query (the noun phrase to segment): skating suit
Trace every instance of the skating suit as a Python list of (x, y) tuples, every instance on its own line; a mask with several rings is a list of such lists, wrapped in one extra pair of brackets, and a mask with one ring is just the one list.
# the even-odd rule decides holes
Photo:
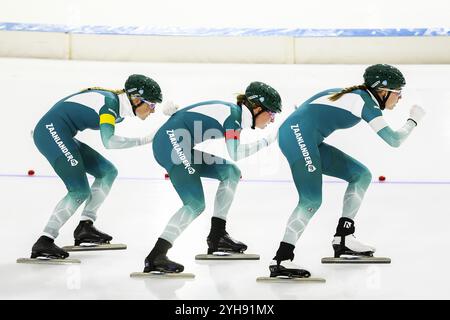
[[(129, 110), (132, 110), (130, 103), (125, 94), (118, 95), (109, 91), (97, 90), (78, 92), (65, 98), (55, 104), (40, 120), (35, 127), (33, 136), (35, 144), (40, 152), (46, 157), (56, 172), (62, 179), (69, 190), (89, 190), (85, 174), (89, 173), (97, 177), (102, 177), (109, 173), (117, 174), (115, 167), (106, 159), (87, 145), (74, 138), (77, 132), (87, 129), (100, 130), (104, 145), (114, 143), (114, 124), (121, 122), (124, 116), (132, 115)], [(137, 140), (129, 139), (123, 144), (136, 144)]]
[(169, 172), (170, 179), (185, 205), (191, 205), (196, 207), (204, 205), (204, 197), (200, 177), (206, 177), (220, 180), (229, 179), (231, 174), (239, 178), (240, 172), (236, 165), (217, 156), (202, 152), (194, 149), (195, 145), (207, 140), (224, 138), (228, 141), (239, 144), (239, 138), (240, 130), (251, 126), (252, 116), (249, 110), (245, 107), (241, 107), (232, 103), (221, 101), (207, 101), (191, 105), (180, 110), (170, 117), (168, 121), (157, 131), (153, 143), (153, 151), (156, 161)]
[(370, 92), (363, 90), (356, 90), (343, 95), (335, 102), (328, 99), (332, 94), (342, 91), (338, 88), (324, 91), (317, 94), (309, 99), (297, 108), (285, 121), (279, 129), (279, 147), (289, 163), (292, 173), (301, 201), (309, 203), (308, 209), (313, 213), (320, 206), (322, 193), (322, 174), (337, 177), (350, 182), (354, 177), (363, 176), (371, 177), (368, 169), (362, 164), (336, 148), (324, 143), (324, 139), (336, 130), (351, 128), (363, 120), (369, 124), (383, 139), (388, 139), (392, 132), (383, 119), (382, 112), (376, 99)]

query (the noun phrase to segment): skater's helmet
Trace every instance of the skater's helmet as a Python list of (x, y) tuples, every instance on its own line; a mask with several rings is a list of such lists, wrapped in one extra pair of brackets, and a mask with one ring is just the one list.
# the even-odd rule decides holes
[(364, 84), (369, 88), (376, 89), (380, 89), (384, 88), (389, 89), (398, 89), (403, 87), (406, 83), (405, 79), (403, 75), (400, 70), (390, 65), (386, 64), (375, 64), (367, 67), (363, 76), (364, 80)]
[(128, 95), (138, 96), (145, 100), (155, 103), (162, 103), (162, 96), (161, 89), (157, 82), (150, 78), (146, 76), (138, 74), (134, 74), (129, 76), (125, 83), (125, 90)]
[(268, 85), (264, 83), (255, 81), (251, 83), (246, 89), (245, 94), (248, 100), (261, 106), (265, 109), (272, 112), (277, 113), (281, 112), (282, 108), (282, 104), (280, 95), (275, 89)]

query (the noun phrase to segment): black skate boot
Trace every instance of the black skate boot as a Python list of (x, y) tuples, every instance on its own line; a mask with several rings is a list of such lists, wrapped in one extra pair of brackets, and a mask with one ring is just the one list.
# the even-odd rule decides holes
[(375, 248), (364, 244), (356, 240), (353, 234), (355, 232), (354, 221), (349, 218), (343, 217), (340, 218), (332, 244), (334, 251), (334, 257), (339, 258), (342, 256), (355, 256), (372, 257), (374, 252), (375, 252)]
[(40, 257), (44, 258), (53, 259), (64, 259), (68, 257), (69, 253), (55, 245), (54, 240), (50, 238), (45, 236), (41, 236), (33, 246), (31, 256), (32, 259)]
[(241, 242), (234, 239), (225, 231), (225, 227), (226, 221), (216, 217), (211, 218), (211, 229), (210, 233), (207, 238), (208, 251), (207, 252), (208, 254), (212, 254), (215, 252), (242, 253), (247, 249), (247, 245)]
[(215, 252), (242, 253), (247, 249), (247, 245), (241, 242), (234, 239), (227, 233), (221, 235), (218, 239), (213, 237), (208, 236), (207, 238), (208, 250), (208, 254), (212, 254)]
[(153, 258), (152, 257), (151, 259), (149, 255), (145, 260), (145, 267), (143, 271), (144, 273), (148, 273), (154, 271), (165, 273), (179, 273), (183, 272), (184, 268), (184, 266), (173, 261), (169, 260), (167, 256), (163, 254), (160, 254)]
[(143, 273), (148, 273), (154, 271), (166, 273), (180, 273), (184, 270), (184, 266), (168, 259), (167, 255), (167, 251), (172, 247), (171, 243), (159, 237), (155, 245), (155, 246), (150, 253), (144, 261), (145, 265)]
[(302, 269), (298, 266), (291, 262), (294, 257), (294, 253), (293, 253), (295, 246), (289, 243), (281, 242), (278, 250), (274, 259), (269, 266), (270, 273), (270, 277), (291, 278), (309, 278), (311, 275), (309, 271)]
[(309, 271), (302, 269), (297, 265), (288, 260), (281, 261), (277, 261), (273, 260), (269, 267), (270, 273), (270, 277), (291, 278), (309, 278), (311, 275)]
[(75, 239), (75, 246), (79, 246), (81, 243), (102, 244), (108, 244), (112, 239), (112, 237), (100, 231), (95, 228), (92, 221), (87, 220), (85, 221), (81, 221), (75, 230), (73, 235)]

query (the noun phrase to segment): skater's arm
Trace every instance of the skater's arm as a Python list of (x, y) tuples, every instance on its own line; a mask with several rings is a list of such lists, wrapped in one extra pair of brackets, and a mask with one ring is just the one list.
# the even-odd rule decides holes
[(276, 140), (277, 136), (276, 134), (270, 135), (254, 142), (253, 143), (243, 144), (240, 143), (240, 130), (228, 130), (225, 137), (226, 141), (227, 147), (228, 152), (231, 158), (235, 161), (245, 158), (249, 156), (270, 145), (274, 141)]
[(240, 143), (240, 136), (242, 129), (241, 125), (243, 121), (242, 117), (243, 117), (241, 108), (236, 107), (231, 109), (230, 115), (225, 121), (223, 125), (225, 132), (225, 139), (227, 147), (227, 150), (231, 158), (235, 161), (248, 157), (252, 155), (262, 149), (268, 146), (277, 139), (278, 131), (263, 138), (251, 143), (245, 144)]
[(395, 131), (390, 128), (382, 116), (377, 117), (370, 121), (369, 124), (376, 133), (388, 144), (393, 147), (399, 147), (406, 139), (421, 120), (425, 114), (424, 110), (420, 107), (415, 105), (411, 109), (410, 113), (410, 117), (403, 126), (399, 130)]
[(118, 136), (114, 134), (115, 130), (115, 119), (113, 115), (107, 114), (101, 114), (100, 117), (100, 131), (103, 144), (107, 149), (121, 149), (134, 147), (149, 143), (152, 141), (155, 134), (153, 131), (150, 135), (140, 138), (130, 138)]
[[(410, 134), (416, 125), (414, 121), (410, 119), (408, 119), (404, 126), (402, 126), (399, 130), (395, 131), (390, 128), (387, 124), (384, 128), (380, 129), (377, 133), (386, 143), (393, 147), (399, 147), (406, 139)], [(380, 122), (382, 120), (376, 120)]]

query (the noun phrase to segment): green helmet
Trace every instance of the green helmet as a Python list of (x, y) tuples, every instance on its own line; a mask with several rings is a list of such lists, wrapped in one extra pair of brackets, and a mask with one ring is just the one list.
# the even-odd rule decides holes
[(378, 64), (367, 67), (365, 71), (364, 76), (364, 83), (368, 88), (377, 89), (382, 88), (393, 89), (397, 89), (403, 87), (406, 83), (405, 79), (402, 73), (396, 68), (390, 65), (386, 64)]
[(136, 95), (140, 97), (145, 100), (156, 103), (162, 102), (162, 95), (160, 87), (157, 82), (150, 78), (143, 75), (138, 74), (134, 74), (129, 76), (125, 83), (125, 89), (128, 95)]
[(245, 95), (248, 100), (254, 103), (257, 103), (261, 105), (266, 109), (272, 112), (279, 113), (282, 109), (281, 97), (275, 89), (268, 85), (264, 83), (260, 82), (253, 82), (246, 88)]

